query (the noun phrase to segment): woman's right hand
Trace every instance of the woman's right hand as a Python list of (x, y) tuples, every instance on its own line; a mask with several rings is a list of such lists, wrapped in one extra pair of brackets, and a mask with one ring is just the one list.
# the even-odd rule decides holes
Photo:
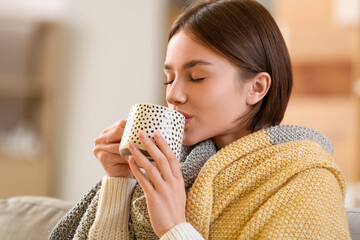
[(100, 136), (95, 141), (95, 145), (93, 149), (93, 152), (98, 159), (102, 165), (106, 173), (110, 177), (116, 177), (135, 178), (131, 170), (127, 161), (120, 156), (119, 151), (119, 147), (120, 143), (126, 123), (126, 120), (122, 120), (106, 128), (101, 132)]

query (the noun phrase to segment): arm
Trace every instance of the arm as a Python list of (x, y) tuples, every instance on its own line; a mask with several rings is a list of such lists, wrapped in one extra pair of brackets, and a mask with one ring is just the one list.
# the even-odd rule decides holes
[[(130, 209), (130, 205), (131, 193), (135, 187), (136, 181), (135, 179), (124, 178), (104, 177), (102, 181), (102, 186), (100, 190), (100, 196), (95, 220), (89, 232), (88, 239), (119, 239), (124, 240), (129, 238), (128, 225)], [(204, 239), (189, 222), (185, 222), (175, 226), (160, 238), (160, 240), (169, 240), (173, 239), (190, 240), (202, 240)]]
[(100, 194), (98, 207), (95, 220), (89, 232), (88, 238), (91, 239), (129, 239), (128, 225), (130, 210), (130, 206), (131, 194), (136, 184), (136, 180), (128, 178), (104, 177), (102, 181), (102, 186), (100, 190)]

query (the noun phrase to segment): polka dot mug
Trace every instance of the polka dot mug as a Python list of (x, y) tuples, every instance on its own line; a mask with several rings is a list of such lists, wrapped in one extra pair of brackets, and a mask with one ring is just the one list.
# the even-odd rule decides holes
[(154, 132), (159, 131), (179, 159), (185, 124), (185, 118), (181, 113), (163, 106), (152, 104), (136, 104), (131, 107), (127, 120), (127, 121), (119, 147), (119, 154), (127, 161), (131, 153), (129, 150), (129, 141), (133, 141), (141, 152), (150, 160), (152, 160), (146, 149), (142, 144), (138, 137), (138, 132), (141, 130), (145, 132), (148, 137), (154, 140)]

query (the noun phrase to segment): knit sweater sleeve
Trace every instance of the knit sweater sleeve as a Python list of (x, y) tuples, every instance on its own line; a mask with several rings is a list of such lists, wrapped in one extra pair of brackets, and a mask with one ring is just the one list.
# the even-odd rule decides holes
[(128, 223), (129, 219), (131, 194), (136, 184), (136, 179), (123, 178), (109, 177), (105, 176), (102, 180), (102, 186), (100, 190), (99, 202), (94, 222), (89, 232), (88, 239), (122, 239), (120, 240), (129, 239)]
[(177, 225), (172, 228), (159, 239), (162, 240), (204, 240), (204, 239), (201, 235), (190, 223), (186, 222)]

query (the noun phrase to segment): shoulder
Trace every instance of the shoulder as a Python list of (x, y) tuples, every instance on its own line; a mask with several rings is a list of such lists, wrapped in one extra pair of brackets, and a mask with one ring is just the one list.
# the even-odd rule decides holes
[(287, 181), (287, 183), (283, 186), (260, 207), (260, 211), (256, 212), (254, 216), (254, 220), (259, 220), (266, 212), (271, 215), (266, 228), (262, 229), (260, 235), (269, 237), (287, 236), (292, 239), (299, 239), (305, 236), (314, 236), (315, 233), (320, 239), (349, 239), (346, 212), (343, 204), (344, 198), (344, 185), (340, 183), (338, 178), (332, 172), (325, 168), (309, 168), (295, 175)]
[[(321, 196), (321, 199), (326, 202), (333, 200), (339, 201), (341, 203), (345, 194), (346, 185), (342, 174), (339, 173), (330, 168), (318, 167), (312, 167), (314, 168), (309, 168), (302, 171), (292, 177), (285, 188), (289, 189), (289, 188), (293, 189), (292, 192), (296, 191), (300, 195), (305, 197), (310, 195), (313, 197), (317, 196)], [(329, 196), (333, 199), (328, 199)]]
[(284, 143), (288, 143), (300, 141), (308, 141), (313, 142), (317, 144), (323, 148), (325, 152), (332, 156), (333, 151), (333, 147), (331, 143), (323, 134), (316, 130), (311, 128), (302, 126), (282, 125), (277, 125), (263, 130), (274, 145), (279, 145)]

